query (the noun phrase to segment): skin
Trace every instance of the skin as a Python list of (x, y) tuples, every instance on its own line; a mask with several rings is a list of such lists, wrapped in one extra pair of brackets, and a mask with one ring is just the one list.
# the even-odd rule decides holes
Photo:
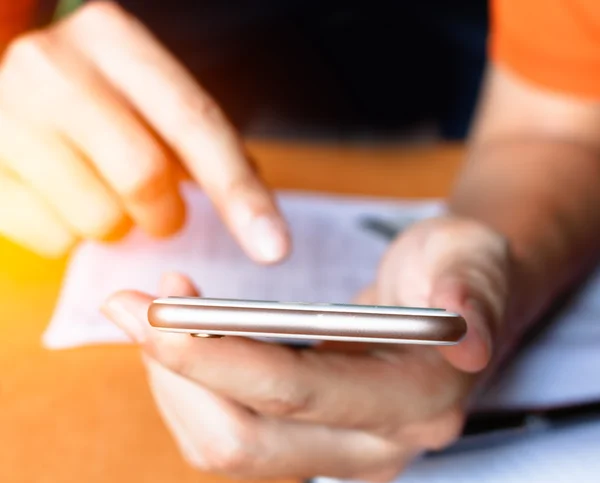
[(488, 74), (477, 119), (470, 140), (470, 147), (466, 164), (449, 201), (452, 212), (480, 222), (506, 237), (511, 247), (515, 271), (507, 320), (504, 327), (503, 346), (509, 350), (536, 317), (540, 315), (559, 294), (594, 266), (597, 259), (600, 235), (600, 105), (594, 100), (581, 99), (561, 93), (550, 92), (523, 80), (503, 66), (493, 66)]
[[(557, 294), (583, 274), (595, 258), (600, 234), (600, 162), (600, 110), (596, 103), (548, 92), (526, 83), (500, 65), (491, 67), (471, 140), (468, 161), (449, 201), (449, 215), (412, 226), (390, 247), (373, 282), (358, 298), (359, 303), (442, 307), (463, 314), (469, 327), (465, 342), (446, 348), (363, 346), (330, 345), (301, 351), (240, 338), (204, 340), (149, 330), (145, 313), (153, 296), (132, 292), (115, 293), (102, 308), (107, 316), (131, 335), (141, 348), (151, 388), (164, 419), (187, 460), (195, 467), (238, 477), (303, 477), (321, 475), (377, 481), (390, 480), (423, 451), (445, 447), (458, 436), (470, 403), (495, 363), (511, 350), (521, 335)], [(91, 4), (52, 29), (27, 35), (11, 44), (0, 66), (0, 205), (12, 208), (0, 212), (0, 232), (47, 255), (59, 255), (78, 238), (109, 238), (132, 220), (151, 234), (166, 235), (176, 230), (184, 218), (176, 181), (183, 167), (206, 189), (239, 241), (257, 261), (277, 261), (289, 250), (289, 240), (271, 197), (250, 167), (239, 140), (216, 105), (142, 26), (110, 3)], [(197, 295), (197, 290), (184, 275), (167, 274), (157, 295)], [(114, 35), (102, 35), (108, 27)]]
[(62, 21), (40, 31), (26, 33), (13, 40), (5, 50), (0, 67), (0, 205), (12, 209), (0, 211), (0, 233), (46, 256), (61, 256), (79, 239), (111, 240), (124, 234), (133, 222), (151, 235), (166, 236), (174, 233), (184, 224), (185, 210), (179, 191), (179, 181), (187, 174), (202, 186), (243, 248), (255, 260), (268, 263), (282, 259), (289, 250), (289, 239), (285, 225), (270, 194), (249, 162), (239, 137), (214, 101), (179, 63), (138, 21), (110, 2), (93, 2)]
[[(419, 452), (445, 447), (459, 435), (475, 376), (469, 372), (485, 365), (491, 341), (484, 320), (466, 296), (465, 287), (475, 281), (484, 281), (490, 302), (501, 306), (495, 286), (506, 282), (496, 264), (507, 263), (506, 243), (492, 232), (468, 222), (442, 219), (425, 224), (400, 240), (389, 253), (376, 284), (360, 295), (358, 303), (447, 306), (464, 314), (472, 329), (464, 344), (444, 351), (421, 347), (364, 346), (347, 352), (342, 344), (301, 351), (242, 338), (198, 340), (185, 335), (161, 333), (147, 326), (146, 311), (153, 297), (138, 293), (117, 293), (104, 308), (104, 312), (132, 336), (142, 348), (152, 390), (159, 408), (188, 461), (199, 469), (247, 478), (330, 476), (386, 481), (402, 470)], [(199, 294), (188, 279), (181, 275), (166, 275), (159, 294), (193, 296)], [(473, 247), (488, 243), (489, 256), (473, 255), (458, 242), (448, 246), (447, 239), (457, 228), (472, 238)], [(458, 279), (450, 266), (459, 261), (469, 267), (468, 277)], [(415, 253), (414, 245), (438, 245)], [(388, 277), (388, 270), (398, 274), (401, 265), (403, 277)], [(461, 261), (455, 258), (460, 250), (463, 254)]]
[[(490, 70), (470, 146), (468, 160), (449, 201), (449, 215), (414, 225), (393, 244), (383, 260), (373, 286), (366, 289), (357, 301), (369, 304), (441, 307), (464, 314), (468, 325), (467, 339), (457, 346), (440, 348), (390, 347), (329, 347), (296, 351), (244, 339), (198, 340), (177, 334), (164, 334), (149, 330), (145, 315), (151, 296), (130, 292), (115, 294), (104, 307), (105, 313), (138, 341), (144, 355), (150, 383), (160, 409), (188, 461), (196, 467), (237, 477), (305, 477), (317, 475), (387, 482), (398, 474), (420, 453), (451, 444), (459, 434), (470, 403), (497, 363), (510, 355), (520, 337), (553, 299), (594, 265), (600, 234), (600, 110), (595, 103), (547, 92), (526, 83), (499, 65)], [(159, 295), (193, 295), (195, 291), (190, 281), (180, 275), (166, 276)]]

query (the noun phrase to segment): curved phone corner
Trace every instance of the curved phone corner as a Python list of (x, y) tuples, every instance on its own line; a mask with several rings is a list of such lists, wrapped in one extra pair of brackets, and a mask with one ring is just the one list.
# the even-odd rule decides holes
[(164, 307), (159, 304), (160, 299), (155, 299), (148, 308), (147, 313), (147, 317), (148, 321), (151, 326), (159, 328), (164, 326), (163, 320), (161, 316), (161, 311), (162, 313)]
[(457, 327), (457, 336), (455, 339), (455, 344), (458, 344), (462, 342), (466, 337), (468, 329), (468, 326), (465, 318), (459, 314), (456, 314), (457, 320), (461, 327)]

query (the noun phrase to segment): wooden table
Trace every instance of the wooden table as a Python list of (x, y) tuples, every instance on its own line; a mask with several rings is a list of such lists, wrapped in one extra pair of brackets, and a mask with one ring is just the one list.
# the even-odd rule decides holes
[[(224, 479), (194, 472), (182, 462), (169, 435), (158, 416), (146, 385), (136, 348), (110, 346), (51, 352), (40, 347), (40, 337), (50, 317), (60, 286), (66, 260), (54, 261), (42, 260), (2, 240), (0, 246), (0, 482), (13, 483), (106, 483), (166, 483), (205, 483)], [(265, 142), (249, 142), (249, 148), (256, 158), (266, 180), (274, 187), (344, 193), (406, 197), (439, 197), (447, 194), (462, 157), (461, 146), (446, 146), (423, 148), (305, 145)]]

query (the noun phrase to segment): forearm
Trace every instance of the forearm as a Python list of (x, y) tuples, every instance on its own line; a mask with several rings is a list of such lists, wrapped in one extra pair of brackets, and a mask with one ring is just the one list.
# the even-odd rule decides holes
[(510, 339), (517, 337), (532, 323), (560, 292), (589, 268), (596, 255), (600, 240), (600, 153), (590, 146), (553, 137), (524, 136), (476, 140), (470, 151), (467, 165), (457, 184), (449, 205), (453, 212), (480, 220), (505, 235), (510, 243), (515, 262), (515, 271), (512, 293), (513, 297), (507, 318)]

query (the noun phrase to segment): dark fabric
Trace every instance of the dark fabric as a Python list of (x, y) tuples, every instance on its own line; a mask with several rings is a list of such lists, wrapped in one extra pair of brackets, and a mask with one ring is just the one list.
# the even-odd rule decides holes
[(341, 135), (359, 132), (392, 133), (425, 120), (437, 121), (446, 138), (462, 138), (467, 131), (485, 63), (485, 47), (487, 32), (487, 0), (415, 0), (343, 2), (332, 0), (238, 0), (224, 2), (220, 0), (120, 0), (121, 4), (144, 22), (192, 71), (201, 82), (217, 99), (240, 129), (246, 128), (251, 120), (266, 113), (282, 125), (311, 127)]
[(48, 25), (52, 21), (54, 14), (57, 9), (58, 4), (60, 0), (37, 0), (37, 11), (35, 16), (33, 20), (33, 27), (38, 28), (44, 27)]

